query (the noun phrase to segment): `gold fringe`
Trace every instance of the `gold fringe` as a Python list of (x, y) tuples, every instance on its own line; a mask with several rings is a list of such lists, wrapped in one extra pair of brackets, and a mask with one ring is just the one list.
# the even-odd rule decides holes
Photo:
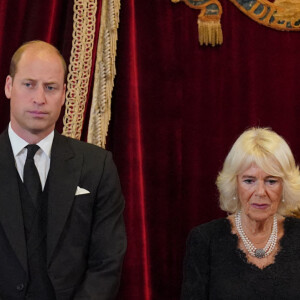
[(67, 83), (66, 104), (65, 113), (63, 121), (64, 123), (63, 134), (80, 140), (83, 123), (84, 114), (87, 98), (88, 88), (90, 77), (92, 61), (92, 53), (94, 42), (95, 29), (97, 5), (97, 0), (74, 0), (73, 27), (73, 35), (72, 46)]
[(101, 12), (101, 21), (98, 44), (96, 64), (94, 80), (93, 95), (90, 115), (87, 142), (95, 144), (104, 148), (105, 146), (109, 123), (111, 115), (111, 100), (114, 83), (114, 79), (116, 72), (115, 65), (116, 49), (117, 37), (119, 22), (120, 0), (103, 0)]
[[(186, 0), (170, 0), (174, 3), (177, 3), (181, 1), (185, 2), (186, 5), (192, 8), (202, 10), (198, 16), (198, 31), (200, 46), (204, 45), (202, 44), (215, 46), (216, 45), (221, 45), (223, 42), (223, 35), (220, 21), (222, 13), (222, 6), (219, 0), (196, 1)], [(293, 0), (296, 1), (300, 1), (300, 0)]]
[(198, 25), (199, 39), (200, 45), (209, 45), (209, 44), (213, 46), (217, 45), (221, 45), (223, 42), (223, 37), (220, 19), (210, 20), (212, 19), (207, 19), (203, 20), (200, 18), (198, 18)]

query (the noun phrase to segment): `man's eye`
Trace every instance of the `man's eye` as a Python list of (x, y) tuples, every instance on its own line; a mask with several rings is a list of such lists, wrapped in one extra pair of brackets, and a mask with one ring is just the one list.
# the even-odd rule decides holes
[(50, 86), (46, 86), (46, 89), (49, 91), (53, 91), (55, 89), (54, 86), (48, 85)]
[(23, 83), (25, 87), (32, 87), (32, 84), (28, 82), (24, 82), (26, 83)]

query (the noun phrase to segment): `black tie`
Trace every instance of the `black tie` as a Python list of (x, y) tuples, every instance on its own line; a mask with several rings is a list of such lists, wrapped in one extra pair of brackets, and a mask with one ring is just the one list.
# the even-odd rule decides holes
[(24, 167), (24, 174), (23, 172), (24, 183), (32, 199), (35, 206), (37, 207), (38, 205), (38, 197), (42, 190), (41, 185), (39, 174), (34, 162), (34, 156), (40, 147), (34, 144), (30, 144), (26, 146), (27, 150), (27, 156)]

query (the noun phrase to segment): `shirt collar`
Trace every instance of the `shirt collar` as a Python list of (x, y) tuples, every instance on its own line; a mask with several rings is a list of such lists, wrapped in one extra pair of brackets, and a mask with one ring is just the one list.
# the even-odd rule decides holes
[[(14, 155), (15, 157), (20, 154), (23, 150), (29, 143), (24, 140), (16, 134), (13, 130), (11, 126), (11, 123), (9, 123), (8, 133)], [(51, 149), (54, 137), (54, 129), (51, 133), (38, 143), (37, 144), (50, 159), (51, 152)]]

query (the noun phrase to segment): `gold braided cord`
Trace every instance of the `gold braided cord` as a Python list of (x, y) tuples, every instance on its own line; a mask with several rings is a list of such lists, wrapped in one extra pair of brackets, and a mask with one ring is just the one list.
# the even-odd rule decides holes
[(117, 38), (119, 22), (120, 0), (102, 0), (101, 21), (98, 44), (97, 51), (97, 55), (94, 79), (93, 95), (90, 115), (87, 141), (102, 147), (105, 147), (106, 139), (111, 113), (111, 100), (114, 83), (114, 78), (116, 73), (115, 62)]
[(65, 109), (63, 134), (80, 140), (83, 123), (84, 114), (87, 98), (88, 88), (90, 77), (92, 62), (92, 53), (94, 42), (97, 4), (97, 0), (74, 0), (73, 27), (73, 34), (72, 47), (69, 67), (69, 71), (67, 79), (66, 107)]

